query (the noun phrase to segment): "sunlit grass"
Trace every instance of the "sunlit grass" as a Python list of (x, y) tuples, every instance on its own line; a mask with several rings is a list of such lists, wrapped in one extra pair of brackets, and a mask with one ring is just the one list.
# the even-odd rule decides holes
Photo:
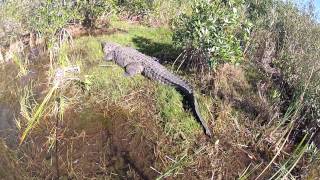
[(165, 131), (169, 136), (181, 136), (185, 138), (197, 133), (202, 132), (199, 123), (195, 120), (190, 112), (188, 112), (183, 108), (182, 97), (174, 88), (162, 85), (159, 85), (156, 92), (156, 98), (157, 106), (160, 112), (160, 116), (162, 117), (162, 124)]
[(18, 67), (19, 71), (18, 76), (21, 77), (27, 75), (29, 71), (28, 70), (28, 60), (26, 57), (25, 60), (22, 60), (19, 56), (15, 54), (13, 57), (13, 61)]
[[(99, 97), (104, 97), (116, 102), (122, 97), (126, 95), (131, 91), (136, 88), (141, 86), (144, 82), (142, 76), (138, 75), (134, 77), (126, 77), (124, 76), (124, 72), (121, 68), (111, 64), (110, 65), (109, 67), (101, 67), (97, 66), (86, 70), (85, 73), (90, 83), (90, 89), (94, 96)], [(100, 98), (103, 99), (105, 98)]]
[(24, 129), (22, 134), (20, 138), (20, 144), (22, 143), (30, 132), (35, 126), (37, 124), (38, 124), (46, 110), (47, 110), (49, 101), (51, 100), (54, 94), (58, 87), (58, 85), (53, 85), (55, 86), (51, 87), (47, 94), (44, 98), (42, 102), (38, 105), (35, 108), (33, 112), (28, 119), (26, 128)]
[(155, 42), (166, 43), (167, 43), (171, 44), (172, 42), (171, 37), (172, 33), (169, 28), (164, 27), (160, 28), (156, 27), (150, 27), (144, 26), (137, 24), (132, 24), (127, 22), (119, 21), (116, 20), (111, 22), (111, 26), (113, 27), (122, 29), (128, 31), (125, 33), (115, 34), (110, 36), (104, 37), (102, 37), (106, 39), (111, 41), (114, 40), (121, 44), (135, 45), (131, 42), (133, 38), (138, 36), (143, 37), (150, 39)]
[[(225, 116), (219, 116), (222, 126), (214, 126), (215, 132), (222, 132), (217, 138), (217, 144), (206, 144), (201, 141), (197, 144), (203, 133), (202, 128), (189, 111), (183, 107), (182, 96), (172, 87), (151, 81), (140, 75), (133, 77), (124, 77), (124, 70), (113, 63), (107, 63), (103, 61), (103, 54), (100, 43), (101, 40), (116, 42), (126, 46), (139, 47), (133, 42), (136, 37), (144, 37), (158, 43), (171, 43), (169, 30), (164, 28), (151, 28), (119, 21), (114, 21), (111, 26), (128, 31), (95, 37), (89, 36), (76, 39), (73, 46), (62, 46), (58, 55), (56, 63), (53, 67), (66, 67), (70, 65), (81, 65), (81, 73), (78, 80), (71, 88), (78, 88), (80, 93), (65, 92), (70, 98), (74, 98), (74, 104), (82, 107), (76, 112), (80, 114), (77, 124), (77, 130), (86, 131), (90, 129), (92, 121), (105, 121), (106, 118), (102, 112), (97, 116), (95, 112), (85, 109), (92, 106), (95, 110), (104, 112), (113, 106), (118, 107), (127, 115), (134, 112), (137, 117), (136, 121), (128, 122), (135, 129), (127, 133), (140, 133), (148, 137), (149, 129), (144, 131), (145, 126), (137, 123), (147, 110), (127, 105), (129, 101), (133, 104), (145, 103), (156, 108), (149, 112), (157, 111), (148, 118), (155, 123), (161, 135), (169, 140), (156, 152), (164, 156), (168, 155), (173, 160), (163, 164), (159, 170), (160, 174), (158, 178), (174, 178), (182, 173), (196, 161), (198, 153), (194, 153), (195, 144), (205, 148), (219, 147), (224, 137), (233, 148), (240, 147), (239, 142), (245, 147), (252, 142), (251, 135), (252, 131), (264, 133), (263, 130), (249, 130), (252, 126), (245, 124), (241, 112), (234, 109), (230, 103), (227, 110), (222, 107), (217, 111), (225, 111)], [(32, 93), (26, 90), (20, 101), (21, 107), (21, 113), (27, 124), (18, 124), (23, 131), (21, 138), (21, 143), (25, 140), (36, 125), (40, 123), (42, 118), (48, 115), (49, 119), (53, 121), (57, 118), (62, 121), (66, 107), (64, 101), (58, 106), (56, 99), (64, 97), (56, 85), (51, 85), (47, 93), (38, 104), (32, 105), (28, 104)], [(280, 177), (290, 176), (291, 172), (302, 157), (307, 148), (302, 145), (281, 165), (276, 167), (280, 169), (275, 176)], [(215, 117), (211, 112), (215, 102), (211, 96), (197, 95), (198, 103), (202, 115), (209, 125), (212, 125)], [(57, 140), (58, 130), (51, 121), (46, 140), (46, 147), (52, 150)], [(267, 168), (274, 168), (282, 151), (289, 139), (284, 134), (275, 146), (279, 148)], [(254, 162), (241, 172), (240, 179), (245, 179), (263, 168), (261, 164)], [(273, 126), (275, 134), (282, 129), (291, 118), (294, 108), (288, 116), (283, 119), (277, 126)], [(151, 91), (147, 100), (131, 94), (142, 92), (147, 89)], [(18, 65), (21, 72), (28, 70)], [(204, 150), (204, 157), (208, 156), (209, 151)], [(52, 77), (55, 69), (50, 69)], [(79, 83), (85, 86), (80, 90)], [(107, 121), (115, 121), (114, 117)], [(139, 102), (143, 99), (149, 102)], [(235, 134), (228, 134), (228, 132), (235, 132)], [(236, 133), (240, 137), (233, 137)], [(291, 132), (289, 127), (286, 132)], [(120, 116), (120, 113), (113, 116)], [(213, 155), (209, 157), (217, 157)]]
[(176, 159), (178, 160), (173, 160), (173, 161), (172, 165), (167, 168), (166, 171), (156, 178), (158, 180), (164, 179), (170, 177), (174, 178), (179, 172), (180, 171), (187, 167), (191, 164), (194, 163), (196, 156), (201, 156), (203, 152), (207, 151), (205, 150), (206, 146), (203, 146), (196, 149), (192, 149), (194, 150), (190, 153), (187, 151), (182, 152)]

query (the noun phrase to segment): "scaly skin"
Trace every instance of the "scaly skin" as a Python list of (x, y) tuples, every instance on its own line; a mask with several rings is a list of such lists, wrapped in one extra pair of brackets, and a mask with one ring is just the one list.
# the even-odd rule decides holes
[(169, 71), (163, 66), (155, 60), (155, 58), (148, 56), (132, 48), (128, 47), (122, 47), (118, 44), (115, 43), (103, 42), (102, 45), (103, 52), (105, 53), (105, 60), (108, 61), (114, 60), (116, 64), (125, 69), (126, 73), (124, 74), (127, 76), (132, 76), (140, 73), (145, 76), (153, 80), (166, 84), (173, 86), (184, 95), (189, 102), (194, 115), (201, 124), (204, 129), (206, 135), (212, 136), (212, 134), (206, 123), (202, 117), (199, 111), (197, 102), (192, 89), (187, 83), (180, 78)]

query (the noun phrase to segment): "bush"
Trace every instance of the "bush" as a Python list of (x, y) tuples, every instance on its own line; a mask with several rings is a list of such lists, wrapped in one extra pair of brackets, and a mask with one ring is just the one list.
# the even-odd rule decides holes
[(78, 2), (77, 7), (83, 19), (83, 25), (88, 28), (90, 28), (94, 27), (97, 19), (99, 17), (105, 13), (107, 12), (107, 13), (111, 14), (114, 12), (116, 3), (112, 0), (97, 0), (93, 1), (87, 0), (83, 0), (85, 1), (79, 1), (79, 4)]
[(154, 4), (154, 0), (118, 0), (118, 1), (116, 4), (120, 7), (120, 11), (122, 11), (126, 13), (128, 18), (132, 18), (134, 16), (139, 16), (142, 18), (147, 15), (150, 14), (151, 11), (153, 11)]
[(24, 15), (28, 13), (28, 3), (24, 0), (9, 0), (0, 4), (0, 46), (7, 46), (11, 43), (10, 42), (15, 40), (20, 36), (26, 32), (22, 23), (24, 19), (26, 16)]
[(277, 53), (277, 57), (276, 65), (281, 69), (289, 83), (297, 89), (301, 91), (306, 91), (305, 98), (307, 107), (312, 119), (320, 121), (320, 63), (319, 59), (320, 55), (319, 49), (320, 39), (320, 25), (316, 21), (315, 13), (313, 9), (307, 9), (301, 12), (294, 6), (286, 3), (277, 10), (277, 18), (275, 22), (274, 30), (277, 35), (278, 42)]
[[(115, 5), (114, 0), (100, 0), (70, 1), (48, 0), (25, 0), (21, 1), (15, 0), (7, 0), (0, 7), (0, 39), (3, 32), (10, 33), (10, 37), (18, 37), (26, 32), (34, 32), (45, 38), (49, 44), (52, 44), (57, 38), (56, 34), (70, 23), (73, 22), (83, 21), (83, 24), (89, 28), (93, 27), (95, 24), (95, 20), (105, 13), (109, 13), (113, 11)], [(9, 24), (10, 30), (6, 30), (6, 24)]]
[[(320, 65), (319, 60), (320, 54), (319, 50), (320, 38), (320, 25), (316, 20), (316, 16), (313, 9), (309, 8), (302, 10), (294, 4), (281, 1), (275, 1), (273, 6), (268, 8), (266, 15), (261, 16), (257, 16), (257, 23), (253, 33), (250, 46), (247, 55), (255, 65), (262, 64), (267, 66), (259, 68), (264, 70), (268, 68), (276, 71), (265, 73), (280, 93), (280, 103), (283, 114), (290, 109), (290, 105), (294, 106), (297, 98), (302, 104), (295, 108), (302, 110), (296, 116), (296, 126), (302, 126), (295, 128), (294, 136), (298, 135), (298, 141), (307, 133), (311, 134), (315, 131), (319, 131), (320, 109)], [(269, 51), (273, 53), (267, 53), (269, 61), (254, 62), (259, 60), (255, 55), (259, 55), (259, 48), (263, 51)], [(269, 44), (265, 42), (273, 42)]]
[(189, 11), (192, 1), (193, 0), (155, 0), (154, 3), (153, 7), (153, 11), (148, 15), (147, 20), (148, 24), (160, 26), (164, 26), (169, 25), (174, 18), (185, 12)]
[(73, 9), (72, 4), (64, 4), (63, 2), (55, 0), (48, 0), (46, 1), (42, 1), (39, 3), (35, 2), (30, 13), (27, 17), (30, 18), (26, 20), (28, 28), (31, 32), (35, 32), (39, 34), (46, 39), (49, 46), (52, 46), (56, 40), (56, 36), (59, 31), (63, 28), (72, 20), (80, 17), (76, 10)]
[(126, 18), (131, 19), (138, 20), (143, 23), (154, 26), (165, 26), (169, 24), (173, 18), (185, 11), (190, 7), (192, 0), (118, 0), (116, 4), (119, 8), (121, 14), (126, 16)]
[(256, 26), (262, 25), (263, 21), (265, 21), (268, 17), (266, 16), (270, 15), (269, 13), (272, 6), (276, 1), (274, 0), (265, 0), (261, 1), (253, 0), (245, 0), (247, 16), (255, 25)]
[(248, 38), (250, 26), (250, 23), (246, 20), (244, 8), (244, 1), (240, 0), (233, 0), (226, 3), (222, 0), (213, 1), (203, 0), (196, 0), (192, 5), (191, 10), (192, 10), (191, 14), (183, 13), (174, 20), (173, 25), (174, 34), (173, 36), (173, 40), (176, 46), (183, 48), (187, 52), (191, 52), (189, 57), (192, 61), (196, 61), (197, 64), (206, 64), (210, 67), (214, 67), (219, 63), (227, 62), (236, 63), (243, 59), (243, 47)]

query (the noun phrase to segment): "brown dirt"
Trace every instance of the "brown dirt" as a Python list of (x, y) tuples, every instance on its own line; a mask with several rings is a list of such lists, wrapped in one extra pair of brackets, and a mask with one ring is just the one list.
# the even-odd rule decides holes
[[(59, 177), (74, 179), (104, 178), (117, 179), (154, 179), (174, 166), (183, 153), (185, 147), (179, 141), (165, 135), (160, 125), (154, 98), (154, 85), (147, 83), (139, 91), (129, 93), (124, 100), (119, 100), (119, 104), (110, 104), (108, 100), (98, 103), (89, 95), (84, 95), (80, 98), (82, 103), (76, 103), (65, 112), (63, 121), (57, 126), (53, 117), (48, 117), (33, 132), (28, 140), (21, 148), (21, 164), (25, 167), (30, 177), (49, 179)], [(216, 123), (215, 132), (216, 136), (214, 141), (210, 141), (201, 135), (191, 142), (187, 150), (187, 157), (180, 166), (169, 179), (182, 179), (186, 177), (193, 179), (207, 179), (212, 177), (216, 179), (235, 179), (250, 163), (257, 164), (263, 160), (259, 154), (249, 148), (242, 148), (236, 144), (248, 144), (250, 135), (245, 126), (242, 132), (234, 128), (230, 128), (234, 122), (227, 114), (231, 113), (225, 107), (221, 107), (220, 114)], [(47, 138), (56, 126), (58, 127), (58, 153), (56, 154), (54, 149), (47, 151), (49, 144)], [(68, 89), (67, 93), (73, 92), (77, 90)], [(197, 149), (202, 149), (200, 153), (195, 153)], [(58, 168), (55, 160), (58, 156)], [(215, 139), (219, 139), (219, 143), (216, 143)], [(233, 134), (236, 136), (230, 136), (226, 134)]]
[[(249, 179), (257, 176), (268, 163), (273, 156), (275, 147), (269, 147), (275, 142), (267, 141), (268, 131), (258, 123), (253, 123), (255, 118), (237, 109), (233, 99), (245, 99), (242, 95), (251, 88), (242, 85), (247, 83), (238, 69), (234, 70), (239, 79), (232, 78), (232, 74), (228, 73), (234, 67), (224, 67), (220, 79), (216, 79), (216, 91), (228, 92), (228, 97), (215, 102), (215, 107), (214, 139), (208, 140), (201, 134), (193, 139), (174, 138), (166, 136), (159, 122), (159, 113), (155, 105), (155, 86), (149, 81), (137, 91), (133, 90), (124, 98), (114, 104), (107, 100), (98, 101), (88, 93), (83, 93), (76, 84), (69, 89), (65, 95), (66, 97), (78, 94), (78, 101), (70, 106), (65, 112), (63, 120), (57, 124), (55, 117), (47, 116), (41, 122), (38, 127), (34, 129), (25, 143), (19, 147), (17, 164), (26, 170), (28, 177), (43, 179), (53, 179), (57, 177), (68, 179), (153, 179), (175, 168), (167, 179), (224, 179), (234, 179), (239, 177), (242, 171), (246, 169), (249, 165), (253, 166), (262, 163), (261, 168), (251, 175)], [(37, 92), (45, 92), (47, 88), (47, 78), (43, 75), (48, 69), (40, 62), (34, 67), (40, 70), (36, 75), (37, 86), (35, 88)], [(58, 144), (58, 149), (50, 148), (50, 143), (54, 130), (57, 130)], [(267, 171), (261, 178), (270, 177), (271, 172)], [(10, 163), (14, 161), (10, 159), (6, 164), (11, 168)], [(39, 93), (38, 98), (43, 97), (43, 93)], [(283, 154), (277, 162), (284, 158)], [(181, 155), (186, 155), (184, 160)]]
[(5, 144), (1, 139), (0, 141), (0, 179), (13, 180), (18, 180), (23, 179), (24, 173), (22, 169), (20, 168), (18, 163), (17, 162), (14, 152), (11, 151)]
[[(149, 167), (154, 167), (154, 163), (156, 158), (154, 152), (158, 136), (156, 132), (158, 128), (155, 121), (152, 121), (152, 114), (148, 115), (134, 111), (131, 113), (126, 109), (118, 105), (96, 104), (96, 107), (85, 107), (86, 111), (78, 112), (76, 111), (83, 106), (79, 104), (65, 112), (63, 123), (60, 124), (58, 129), (59, 139), (58, 150), (59, 164), (59, 176), (64, 177), (80, 179), (87, 178), (108, 177), (114, 179), (122, 179), (126, 178), (135, 179), (154, 179), (158, 174)], [(26, 165), (31, 177), (46, 178), (52, 178), (57, 176), (57, 170), (55, 167), (55, 159), (56, 155), (54, 151), (47, 152), (45, 151), (48, 147), (47, 139), (42, 138), (49, 135), (49, 131), (56, 125), (52, 121), (52, 116), (41, 124), (42, 125), (35, 130), (29, 139), (22, 148), (23, 152), (22, 162)], [(138, 105), (147, 109), (146, 104), (142, 103)], [(139, 94), (139, 96), (147, 96), (144, 94)]]
[[(178, 142), (165, 136), (161, 128), (157, 122), (157, 111), (154, 105), (153, 95), (154, 91), (150, 88), (150, 84), (146, 87), (142, 87), (142, 91), (133, 93), (132, 97), (126, 97), (130, 100), (122, 104), (96, 104), (93, 108), (90, 97), (84, 97), (83, 101), (88, 101), (88, 103), (82, 104), (78, 104), (68, 109), (65, 113), (63, 122), (59, 125), (58, 132), (59, 142), (58, 146), (59, 172), (60, 177), (75, 179), (100, 178), (123, 179), (153, 179), (170, 169), (174, 164), (168, 157), (175, 159), (184, 150)], [(195, 142), (191, 142), (188, 152), (186, 163), (182, 165), (175, 175), (166, 179), (182, 179), (186, 177), (190, 177), (190, 179), (207, 179), (213, 177), (218, 179), (233, 178), (239, 176), (239, 171), (244, 169), (252, 162), (259, 162), (259, 158), (253, 159), (248, 156), (249, 152), (229, 143), (231, 139), (225, 139), (223, 135), (219, 136), (220, 143), (215, 145), (215, 142), (208, 141), (205, 137), (200, 135)], [(31, 177), (44, 178), (53, 178), (57, 176), (57, 171), (55, 164), (56, 153), (52, 150), (47, 152), (48, 146), (47, 139), (43, 138), (49, 136), (50, 130), (56, 125), (50, 116), (32, 133), (28, 141), (21, 148), (23, 151), (22, 161)], [(200, 153), (194, 153), (197, 149), (202, 149)], [(222, 134), (230, 133), (232, 132), (218, 132)], [(134, 99), (140, 99), (139, 103)], [(84, 111), (78, 112), (82, 109), (87, 109)]]

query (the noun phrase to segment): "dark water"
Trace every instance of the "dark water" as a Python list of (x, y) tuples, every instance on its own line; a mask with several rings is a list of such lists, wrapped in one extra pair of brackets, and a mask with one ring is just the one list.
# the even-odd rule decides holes
[(4, 140), (8, 146), (12, 147), (17, 145), (17, 128), (15, 123), (14, 112), (9, 106), (4, 104), (0, 104), (0, 138), (4, 139)]

